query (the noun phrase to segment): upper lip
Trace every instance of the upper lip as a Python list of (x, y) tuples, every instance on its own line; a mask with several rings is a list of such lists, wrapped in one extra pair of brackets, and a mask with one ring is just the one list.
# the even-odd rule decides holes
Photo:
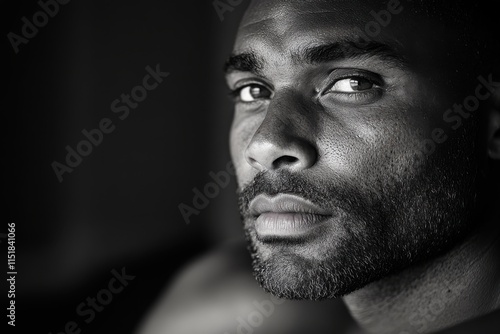
[(249, 211), (251, 215), (256, 217), (266, 212), (281, 213), (304, 213), (322, 215), (330, 215), (329, 213), (311, 202), (299, 196), (288, 194), (280, 194), (276, 196), (258, 195), (252, 200), (249, 206)]

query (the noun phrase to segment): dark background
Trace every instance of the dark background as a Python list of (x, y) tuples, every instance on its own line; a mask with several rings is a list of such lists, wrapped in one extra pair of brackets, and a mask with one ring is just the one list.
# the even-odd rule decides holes
[[(2, 100), (3, 130), (3, 198), (7, 209), (0, 229), (0, 233), (7, 233), (7, 223), (16, 223), (17, 278), (16, 287), (16, 332), (60, 333), (68, 321), (76, 321), (84, 333), (131, 333), (176, 272), (196, 257), (230, 239), (242, 238), (234, 194), (235, 180), (186, 224), (177, 206), (182, 203), (192, 206), (193, 188), (202, 189), (211, 179), (208, 172), (224, 170), (229, 158), (227, 136), (232, 114), (222, 73), (223, 60), (229, 55), (238, 22), (247, 4), (244, 0), (220, 19), (211, 1), (123, 1), (73, 0), (59, 8), (59, 12), (15, 53), (7, 37), (9, 31), (21, 35), (24, 15), (32, 23), (33, 14), (41, 10), (37, 0), (2, 2), (3, 58), (5, 62), (5, 95)], [(67, 144), (73, 148), (84, 138), (81, 131), (95, 129), (102, 118), (110, 118), (116, 127), (71, 174), (65, 172), (63, 183), (59, 182), (51, 166), (52, 161), (65, 162)], [(141, 83), (148, 65), (155, 69), (156, 64), (169, 75), (123, 122), (110, 109), (111, 102)], [(87, 325), (75, 310), (78, 305), (108, 286), (113, 268), (120, 272), (123, 267), (136, 278)], [(2, 308), (7, 307), (6, 289), (2, 288)], [(2, 271), (2, 287), (4, 287), (7, 269)], [(6, 241), (1, 239), (2, 255), (6, 250)], [(3, 314), (2, 327), (7, 322)]]

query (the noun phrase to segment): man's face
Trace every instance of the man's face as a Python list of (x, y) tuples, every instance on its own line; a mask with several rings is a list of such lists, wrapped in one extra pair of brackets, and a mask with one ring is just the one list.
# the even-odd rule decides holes
[[(404, 0), (388, 9), (387, 2), (361, 1), (253, 1), (240, 26), (232, 58), (228, 63), (227, 83), (235, 96), (235, 112), (230, 138), (232, 155), (239, 183), (241, 211), (253, 258), (256, 276), (265, 288), (279, 297), (317, 299), (341, 296), (419, 261), (432, 257), (453, 245), (468, 232), (476, 189), (474, 181), (477, 167), (473, 155), (472, 127), (466, 125), (454, 132), (442, 115), (456, 103), (462, 102), (469, 87), (460, 73), (460, 54), (455, 54), (455, 35), (438, 23), (414, 13)], [(383, 10), (388, 13), (379, 24), (367, 32), (367, 22), (376, 21), (371, 11), (378, 13)], [(445, 130), (438, 141), (434, 132), (437, 127)], [(429, 138), (436, 146), (423, 146)]]

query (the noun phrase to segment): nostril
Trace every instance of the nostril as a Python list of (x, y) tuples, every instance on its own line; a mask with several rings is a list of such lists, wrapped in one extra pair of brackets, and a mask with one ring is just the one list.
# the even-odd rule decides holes
[(258, 160), (253, 158), (249, 156), (246, 157), (248, 163), (254, 168), (261, 170), (265, 169), (265, 167), (261, 165), (261, 164)]
[(259, 171), (267, 171), (276, 170), (282, 168), (297, 172), (309, 168), (315, 164), (317, 155), (316, 150), (314, 146), (303, 140), (295, 138), (276, 138), (272, 137), (260, 138), (261, 136), (253, 139), (244, 152), (244, 156), (247, 163), (253, 168)]
[(281, 166), (291, 165), (295, 164), (298, 160), (298, 158), (291, 156), (285, 155), (280, 157), (273, 162), (273, 167), (276, 168), (283, 167)]

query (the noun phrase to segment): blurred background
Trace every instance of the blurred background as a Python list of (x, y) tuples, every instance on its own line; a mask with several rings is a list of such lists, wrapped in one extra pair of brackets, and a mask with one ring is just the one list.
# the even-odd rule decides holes
[[(193, 188), (202, 189), (211, 179), (209, 173), (223, 171), (230, 160), (227, 141), (232, 112), (222, 72), (222, 64), (230, 52), (237, 25), (248, 2), (244, 0), (220, 17), (211, 0), (195, 1), (123, 0), (119, 1), (73, 0), (63, 5), (31, 39), (18, 45), (17, 55), (8, 37), (10, 31), (22, 37), (23, 16), (33, 23), (33, 15), (42, 10), (37, 0), (2, 1), (3, 54), (5, 59), (6, 89), (2, 104), (4, 131), (3, 148), (4, 152), (3, 194), (7, 210), (0, 233), (7, 233), (7, 223), (15, 222), (17, 254), (16, 333), (35, 329), (39, 333), (63, 333), (67, 321), (78, 320), (84, 333), (131, 333), (176, 272), (193, 259), (226, 241), (243, 238), (236, 206), (235, 179), (186, 223), (178, 208), (181, 203), (193, 207)], [(110, 118), (115, 128), (71, 173), (63, 173), (63, 182), (59, 182), (51, 164), (55, 161), (65, 164), (67, 144), (74, 149), (84, 137), (81, 131), (96, 129), (103, 118)], [(75, 311), (78, 305), (107, 287), (114, 269), (119, 272), (123, 269), (135, 278), (122, 292), (113, 296), (113, 301), (88, 324), (83, 323)], [(171, 74), (122, 120), (110, 108), (111, 102), (141, 84), (148, 66), (155, 67)], [(2, 255), (6, 250), (6, 241), (1, 240)], [(7, 298), (3, 298), (3, 307), (7, 307)]]

